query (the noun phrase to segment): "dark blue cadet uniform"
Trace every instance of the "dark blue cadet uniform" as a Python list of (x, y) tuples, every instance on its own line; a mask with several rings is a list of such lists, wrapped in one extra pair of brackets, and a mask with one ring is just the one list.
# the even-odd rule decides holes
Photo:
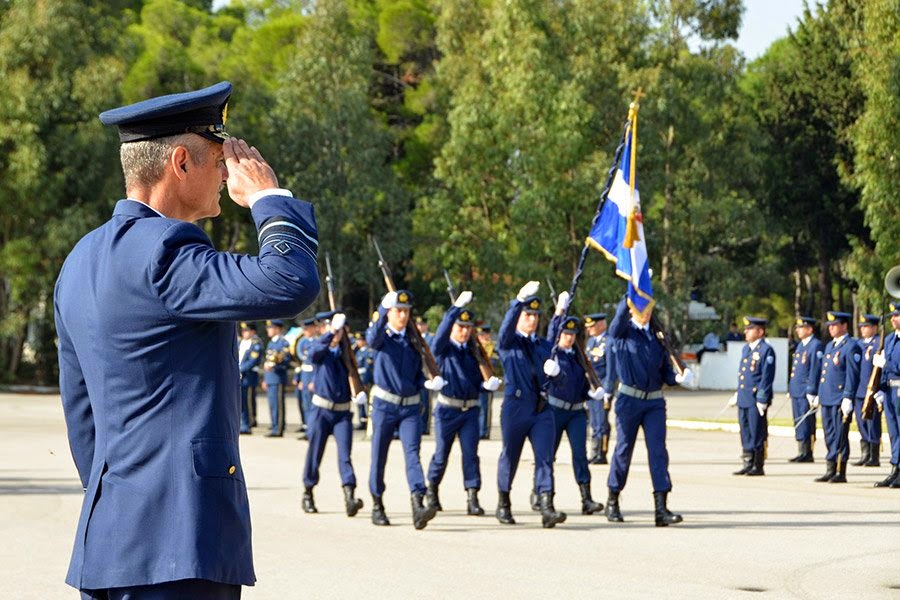
[(841, 443), (843, 419), (841, 408), (843, 399), (854, 399), (858, 389), (862, 354), (858, 342), (848, 334), (828, 342), (824, 351), (819, 387), (819, 398), (822, 414), (823, 427), (827, 452), (826, 461), (837, 463), (839, 471), (849, 456), (849, 444)]
[[(308, 426), (310, 413), (312, 406), (314, 371), (314, 366), (309, 359), (310, 349), (317, 339), (302, 334), (297, 340), (293, 352), (299, 364), (293, 380), (295, 387), (299, 410), (302, 422)], [(308, 319), (301, 322), (302, 328), (315, 324), (315, 319)]]
[[(270, 410), (271, 427), (270, 434), (277, 436), (283, 435), (285, 424), (285, 403), (286, 387), (288, 383), (288, 369), (291, 363), (290, 344), (282, 334), (278, 334), (267, 343), (264, 367), (264, 380), (266, 384), (267, 397)], [(283, 327), (283, 321), (277, 320), (269, 322)]]
[[(375, 353), (369, 346), (357, 349), (355, 353), (360, 379), (367, 392), (369, 391), (373, 383)], [(366, 403), (357, 404), (357, 412), (360, 425), (364, 427), (368, 418), (368, 408)]]
[[(880, 444), (882, 432), (882, 425), (880, 415), (876, 413), (872, 419), (862, 419), (862, 409), (873, 367), (872, 358), (877, 351), (880, 343), (880, 335), (877, 334), (867, 340), (859, 340), (862, 357), (859, 378), (859, 383), (856, 391), (854, 403), (854, 410), (862, 441), (873, 446), (873, 451), (877, 454), (880, 450)], [(878, 326), (879, 318), (873, 315), (865, 315), (860, 318), (861, 322)], [(880, 383), (880, 382), (876, 382), (876, 389)]]
[[(262, 360), (262, 342), (255, 334), (254, 327), (254, 336), (245, 342), (243, 339), (238, 346), (246, 348), (239, 358), (239, 368), (241, 380), (241, 433), (249, 433), (256, 422), (256, 393), (259, 380), (258, 368)], [(247, 329), (247, 324), (242, 322), (242, 329)]]
[[(890, 439), (891, 449), (891, 464), (895, 466), (900, 465), (900, 393), (900, 342), (900, 332), (896, 331), (886, 334), (884, 351), (886, 363), (883, 369), (881, 389), (885, 394), (884, 405), (884, 413)], [(892, 309), (898, 305), (892, 304)]]
[[(739, 367), (737, 393), (738, 422), (740, 427), (741, 442), (744, 453), (765, 452), (767, 438), (767, 412), (773, 398), (773, 385), (776, 366), (774, 349), (762, 338), (753, 343), (749, 343), (744, 346)], [(761, 416), (757, 407), (758, 402), (767, 406), (764, 412)]]
[[(603, 400), (594, 400), (588, 399), (592, 439), (599, 439), (603, 445), (602, 452), (606, 453), (611, 428), (608, 411), (605, 406)], [(607, 343), (607, 334), (605, 332), (598, 336), (591, 336), (586, 342), (586, 353), (593, 369), (601, 382), (606, 379), (608, 358)], [(610, 394), (614, 390), (607, 390)]]
[[(797, 344), (793, 354), (789, 379), (789, 393), (791, 400), (793, 417), (796, 425), (795, 432), (795, 439), (800, 442), (809, 442), (810, 452), (815, 442), (816, 420), (816, 412), (811, 413), (800, 422), (797, 420), (810, 410), (808, 395), (818, 395), (819, 379), (823, 354), (823, 345), (815, 336), (811, 335)], [(814, 325), (817, 320), (807, 317), (799, 317), (796, 325)]]

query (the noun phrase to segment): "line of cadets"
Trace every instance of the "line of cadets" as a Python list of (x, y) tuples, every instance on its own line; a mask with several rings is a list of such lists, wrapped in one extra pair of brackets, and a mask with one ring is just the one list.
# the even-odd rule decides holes
[[(887, 477), (874, 486), (900, 488), (900, 401), (898, 397), (900, 380), (900, 303), (889, 303), (889, 312), (883, 318), (891, 322), (885, 337), (884, 350), (879, 353), (881, 316), (869, 314), (860, 315), (858, 323), (860, 339), (850, 336), (851, 313), (829, 311), (825, 321), (830, 341), (824, 345), (815, 335), (816, 318), (800, 316), (794, 326), (798, 341), (791, 360), (788, 391), (794, 419), (798, 453), (790, 462), (803, 463), (814, 462), (816, 414), (821, 412), (826, 451), (826, 471), (815, 482), (845, 483), (850, 452), (849, 429), (855, 415), (860, 435), (860, 456), (853, 466), (880, 467), (880, 458), (883, 412), (888, 428), (892, 469)], [(729, 403), (738, 409), (743, 465), (734, 475), (763, 476), (767, 441), (768, 411), (772, 404), (775, 369), (775, 352), (765, 339), (767, 320), (747, 316), (744, 320), (745, 344), (739, 366), (737, 388)], [(874, 383), (876, 411), (872, 419), (864, 419), (862, 409), (874, 367), (882, 368), (882, 377)]]

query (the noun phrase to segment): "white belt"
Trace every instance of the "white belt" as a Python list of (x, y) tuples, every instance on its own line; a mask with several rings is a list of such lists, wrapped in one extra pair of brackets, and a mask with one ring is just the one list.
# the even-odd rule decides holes
[(618, 388), (618, 392), (643, 400), (649, 400), (662, 398), (663, 394), (662, 390), (658, 390), (649, 392), (638, 389), (620, 382)]
[(405, 406), (417, 404), (420, 402), (420, 396), (417, 394), (406, 397), (391, 393), (376, 385), (374, 385), (371, 392), (373, 397), (376, 397), (390, 403)]
[(306, 372), (313, 372), (314, 368), (312, 364), (308, 364), (304, 363), (301, 367), (301, 371)]
[(437, 401), (442, 404), (450, 407), (460, 409), (464, 411), (479, 405), (479, 399), (473, 399), (469, 400), (452, 398), (439, 393), (437, 396)]
[(319, 407), (338, 412), (347, 411), (351, 410), (351, 402), (336, 403), (314, 393), (312, 400), (312, 404)]
[(583, 410), (585, 404), (583, 401), (574, 403), (565, 401), (551, 395), (547, 400), (549, 405), (565, 410)]
[(900, 388), (900, 379), (890, 379), (888, 383), (888, 387)]

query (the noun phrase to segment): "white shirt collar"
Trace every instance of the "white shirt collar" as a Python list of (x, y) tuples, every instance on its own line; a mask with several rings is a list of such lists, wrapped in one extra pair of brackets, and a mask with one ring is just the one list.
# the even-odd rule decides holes
[(279, 341), (283, 336), (280, 334), (274, 336), (270, 339), (273, 341)]
[(635, 328), (640, 329), (646, 332), (649, 331), (649, 323), (645, 323), (643, 324), (638, 321), (633, 317), (631, 319), (631, 323)]
[(813, 338), (813, 336), (811, 335), (806, 338), (802, 340), (800, 342), (803, 347), (807, 346)]
[(849, 334), (844, 334), (842, 335), (837, 337), (833, 339), (833, 344), (836, 345), (841, 342), (844, 338), (848, 337)]
[(168, 218), (163, 214), (148, 204), (139, 200), (130, 197), (126, 199), (130, 201), (136, 202), (143, 205), (152, 210), (161, 217), (166, 218)]
[(517, 329), (516, 332), (517, 335), (524, 338), (529, 339), (533, 341), (536, 339), (536, 335), (532, 334), (531, 335), (523, 333), (523, 332)]
[(451, 338), (450, 341), (454, 346), (460, 349), (465, 349), (467, 345), (458, 342), (455, 340)]
[(762, 340), (764, 338), (759, 338), (753, 342), (749, 342), (748, 344), (751, 350), (755, 350), (756, 348)]
[(395, 329), (389, 324), (387, 326), (388, 331), (394, 334), (395, 335), (405, 336), (405, 330), (403, 331), (399, 331)]

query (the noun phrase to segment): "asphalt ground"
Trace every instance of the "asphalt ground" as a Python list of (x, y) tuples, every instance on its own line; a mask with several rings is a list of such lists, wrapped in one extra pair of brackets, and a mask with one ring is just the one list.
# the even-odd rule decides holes
[[(824, 470), (822, 443), (817, 446), (817, 463), (796, 465), (786, 462), (797, 450), (790, 438), (771, 438), (765, 478), (734, 477), (730, 473), (739, 466), (739, 444), (736, 433), (669, 428), (668, 442), (674, 488), (669, 507), (685, 516), (685, 523), (667, 528), (654, 528), (652, 495), (645, 453), (639, 445), (621, 502), (626, 522), (614, 525), (601, 516), (583, 516), (565, 440), (558, 456), (556, 507), (569, 513), (569, 520), (552, 530), (542, 530), (539, 516), (527, 507), (533, 463), (526, 447), (512, 494), (516, 526), (502, 526), (491, 516), (496, 502), (496, 463), (501, 449), (496, 406), (493, 438), (479, 445), (484, 485), (480, 496), (488, 516), (467, 517), (458, 449), (454, 451), (440, 494), (444, 509), (423, 531), (413, 530), (400, 442), (392, 444), (386, 476), (385, 504), (392, 527), (378, 528), (369, 523), (370, 497), (366, 494), (371, 446), (359, 436), (354, 443), (353, 458), (365, 507), (354, 519), (344, 515), (334, 444), (329, 441), (316, 498), (320, 514), (307, 516), (300, 509), (302, 463), (307, 445), (293, 434), (277, 440), (262, 437), (263, 428), (240, 440), (251, 505), (257, 585), (243, 590), (248, 599), (361, 597), (372, 598), (838, 598), (900, 598), (900, 490), (873, 489), (889, 468), (883, 454), (883, 468), (850, 468), (847, 484), (821, 484), (811, 481)], [(69, 453), (58, 396), (0, 394), (0, 572), (5, 598), (78, 598), (63, 582), (83, 493)], [(669, 417), (681, 421), (713, 418), (727, 398), (726, 393), (673, 393), (669, 401)], [(594, 498), (605, 502), (606, 466), (592, 466)], [(435, 444), (428, 436), (421, 446), (426, 466)], [(288, 423), (295, 428), (297, 409), (289, 406)]]

